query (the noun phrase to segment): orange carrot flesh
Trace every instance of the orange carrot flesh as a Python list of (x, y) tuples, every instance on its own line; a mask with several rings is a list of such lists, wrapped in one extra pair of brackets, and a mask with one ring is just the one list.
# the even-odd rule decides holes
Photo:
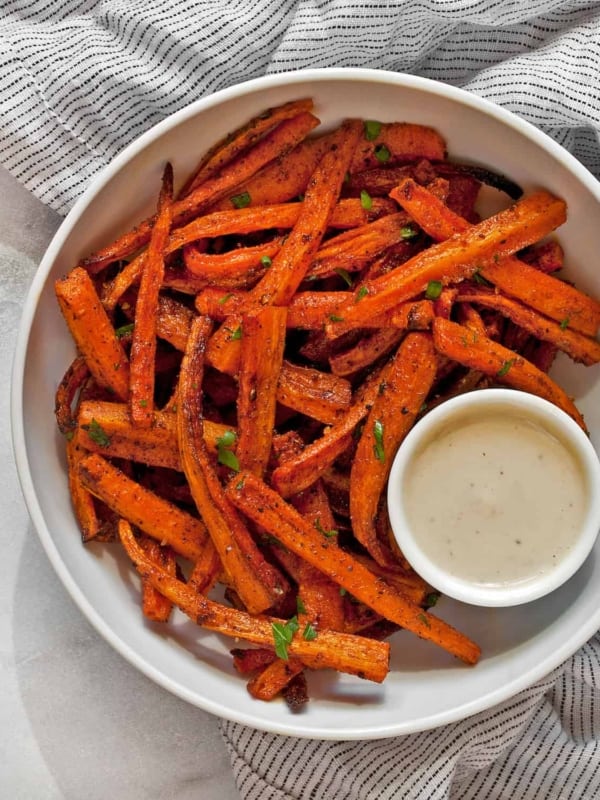
[(271, 700), (279, 694), (290, 681), (304, 669), (303, 663), (297, 659), (292, 659), (284, 660), (279, 659), (268, 665), (248, 682), (247, 687), (250, 694), (257, 699), (265, 701)]
[(480, 655), (480, 648), (468, 638), (441, 620), (397, 593), (381, 579), (373, 575), (359, 561), (343, 550), (330, 538), (322, 535), (276, 492), (251, 473), (243, 472), (227, 488), (227, 495), (243, 513), (280, 541), (284, 545), (330, 577), (359, 600), (387, 619), (442, 647), (468, 664), (476, 663)]
[(546, 374), (522, 357), (517, 355), (513, 351), (486, 337), (481, 336), (465, 327), (439, 317), (434, 320), (433, 327), (434, 346), (441, 354), (470, 368), (484, 373), (500, 383), (537, 395), (553, 403), (571, 416), (583, 430), (587, 430), (582, 416), (566, 393)]
[(109, 319), (102, 306), (95, 288), (87, 272), (80, 268), (75, 268), (64, 278), (56, 282), (55, 287), (56, 295), (62, 312), (70, 332), (92, 375), (99, 384), (110, 389), (121, 400), (127, 400), (129, 388), (129, 361)]
[(164, 273), (164, 250), (171, 226), (173, 191), (173, 173), (171, 165), (165, 167), (159, 200), (156, 220), (153, 226), (136, 304), (135, 319), (130, 357), (129, 409), (134, 426), (148, 427), (152, 424), (154, 413), (154, 393), (158, 299)]

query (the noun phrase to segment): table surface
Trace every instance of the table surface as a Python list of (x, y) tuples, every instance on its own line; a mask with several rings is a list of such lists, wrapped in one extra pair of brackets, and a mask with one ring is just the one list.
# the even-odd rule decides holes
[(9, 174), (0, 168), (0, 351), (5, 377), (0, 386), (2, 464), (0, 468), (0, 544), (2, 555), (0, 594), (0, 796), (17, 800), (113, 800), (169, 799), (240, 800), (216, 718), (180, 700), (146, 678), (120, 656), (93, 629), (69, 597), (47, 559), (28, 516), (20, 490), (12, 455), (9, 413), (9, 378), (16, 333), (23, 303), (35, 269), (61, 219), (22, 188)]

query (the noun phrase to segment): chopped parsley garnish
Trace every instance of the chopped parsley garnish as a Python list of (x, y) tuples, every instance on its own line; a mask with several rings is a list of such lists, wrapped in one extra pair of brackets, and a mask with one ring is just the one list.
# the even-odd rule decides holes
[(481, 274), (480, 270), (478, 268), (472, 275), (473, 280), (477, 283), (484, 286), (492, 286), (492, 284), (485, 278)]
[(405, 240), (409, 240), (416, 237), (418, 233), (415, 229), (410, 226), (403, 226), (400, 231), (401, 238)]
[(390, 160), (391, 155), (390, 151), (384, 144), (380, 144), (375, 147), (374, 154), (377, 160), (381, 163), (385, 163)]
[(305, 627), (302, 634), (303, 638), (307, 641), (311, 641), (317, 638), (317, 631), (309, 621)]
[(260, 261), (262, 266), (266, 267), (270, 267), (272, 263), (272, 259), (267, 255), (265, 255), (261, 257)]
[(231, 197), (231, 202), (235, 208), (240, 209), (247, 207), (251, 202), (251, 198), (249, 192), (244, 192), (242, 193)]
[(562, 330), (566, 330), (570, 322), (570, 318), (571, 317), (567, 316), (560, 323), (560, 329)]
[(360, 193), (360, 199), (362, 208), (367, 211), (372, 209), (372, 199), (368, 192), (363, 189)]
[(376, 121), (372, 120), (364, 120), (364, 133), (365, 137), (368, 141), (372, 141), (377, 138), (380, 133), (381, 129), (381, 122)]
[(304, 604), (300, 596), (298, 595), (296, 599), (296, 603), (297, 611), (298, 614), (306, 614), (306, 609)]
[(101, 447), (108, 447), (110, 444), (110, 438), (100, 424), (93, 417), (91, 421), (88, 425), (81, 425), (82, 429), (86, 431), (93, 442)]
[(429, 608), (434, 607), (440, 599), (440, 594), (437, 592), (431, 592), (426, 596), (425, 601), (425, 605)]
[(224, 305), (233, 295), (232, 293), (228, 293), (219, 299), (218, 304), (220, 305)]
[(356, 302), (358, 302), (365, 297), (365, 296), (369, 294), (369, 289), (365, 286), (361, 286), (356, 295)]
[(347, 270), (343, 268), (336, 268), (335, 271), (342, 279), (346, 283), (348, 287), (353, 287), (353, 280), (351, 276)]
[(232, 431), (228, 430), (220, 437), (216, 439), (217, 449), (217, 462), (239, 473), (240, 467), (239, 461), (235, 453), (230, 448), (236, 443), (236, 434)]
[(138, 403), (139, 407), (144, 408), (146, 408), (148, 405), (148, 400), (146, 399), (140, 399)]
[(379, 420), (375, 420), (373, 427), (373, 434), (375, 442), (374, 449), (375, 456), (379, 461), (383, 462), (385, 459), (384, 447), (383, 443), (384, 427), (383, 423)]
[(499, 378), (507, 374), (514, 363), (514, 359), (505, 360), (502, 366), (498, 371), (497, 375)]
[(417, 615), (417, 619), (421, 621), (427, 628), (431, 627), (431, 624), (428, 618), (425, 613), (420, 613)]
[(283, 660), (288, 660), (288, 653), (287, 649), (292, 640), (294, 631), (290, 629), (288, 623), (282, 623), (274, 622), (272, 625), (272, 629), (276, 655)]
[(332, 538), (338, 534), (338, 529), (330, 529), (328, 530), (324, 529), (321, 523), (320, 517), (318, 517), (314, 523), (314, 527), (322, 534), (328, 538)]
[(128, 335), (128, 334), (132, 333), (134, 326), (134, 322), (126, 324), (119, 327), (115, 330), (115, 334), (117, 338), (121, 338)]
[(235, 340), (240, 340), (242, 337), (242, 328), (240, 324), (235, 330), (231, 330), (230, 333), (230, 340), (234, 341)]
[(340, 587), (339, 591), (339, 595), (343, 597), (344, 596), (347, 594), (347, 590), (343, 587)]
[(328, 317), (329, 320), (333, 322), (342, 322), (344, 318), (338, 315), (331, 313)]
[(426, 290), (425, 295), (427, 299), (432, 300), (439, 298), (443, 289), (443, 285), (441, 281), (436, 280), (432, 280), (428, 282)]

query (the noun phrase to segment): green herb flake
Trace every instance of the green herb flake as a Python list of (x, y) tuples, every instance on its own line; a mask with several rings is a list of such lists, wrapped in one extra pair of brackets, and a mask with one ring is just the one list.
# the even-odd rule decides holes
[(232, 293), (228, 293), (219, 299), (218, 304), (220, 305), (224, 305), (233, 295)]
[(115, 330), (115, 334), (118, 339), (122, 338), (132, 333), (134, 326), (134, 322), (126, 324), (119, 327)]
[(388, 148), (384, 144), (380, 144), (375, 147), (374, 154), (376, 159), (381, 163), (386, 163), (391, 158), (391, 154)]
[(375, 442), (374, 449), (375, 456), (380, 462), (384, 462), (385, 457), (383, 441), (384, 431), (384, 424), (379, 420), (375, 420), (373, 427), (373, 434)]
[(405, 240), (409, 240), (414, 238), (419, 234), (416, 230), (410, 226), (403, 226), (400, 231), (401, 238)]
[(108, 447), (110, 444), (110, 438), (100, 424), (93, 417), (89, 425), (82, 425), (82, 429), (86, 431), (93, 442), (101, 447)]
[(67, 431), (64, 435), (67, 441), (71, 441), (73, 439), (74, 435), (74, 431), (70, 430), (72, 431)]
[(232, 431), (228, 430), (220, 437), (216, 440), (217, 448), (217, 462), (239, 473), (240, 467), (239, 460), (235, 454), (230, 448), (235, 444), (236, 438), (236, 434)]
[(493, 285), (486, 279), (482, 276), (480, 271), (478, 268), (472, 275), (473, 280), (480, 285), (489, 287)]
[(364, 210), (368, 211), (372, 209), (372, 199), (368, 192), (364, 188), (360, 193), (360, 197), (361, 205)]
[(507, 374), (514, 363), (514, 359), (505, 360), (502, 366), (498, 371), (497, 375), (499, 378)]
[(262, 266), (266, 267), (270, 267), (272, 263), (272, 258), (267, 255), (265, 255), (261, 257), (260, 261)]
[(148, 400), (146, 399), (140, 399), (138, 403), (139, 407), (144, 408), (146, 408), (148, 405)]
[(430, 628), (431, 624), (428, 618), (425, 613), (420, 613), (417, 615), (417, 619), (423, 623), (426, 627)]
[(426, 596), (425, 600), (425, 604), (427, 608), (431, 608), (436, 605), (440, 598), (440, 593), (436, 592), (431, 592)]
[(356, 295), (355, 301), (358, 302), (364, 298), (365, 296), (369, 294), (369, 289), (365, 286), (361, 286)]
[(241, 491), (244, 487), (245, 482), (244, 478), (242, 478), (236, 483), (235, 488), (237, 491)]
[(242, 329), (241, 325), (234, 330), (230, 330), (230, 337), (229, 337), (231, 341), (240, 340), (242, 337)]
[(288, 653), (287, 649), (293, 638), (293, 631), (290, 630), (287, 623), (272, 622), (272, 630), (274, 641), (276, 655), (283, 660), (288, 660)]
[(372, 141), (376, 139), (379, 135), (382, 127), (381, 122), (373, 120), (364, 120), (364, 135), (367, 141)]
[(306, 608), (302, 600), (302, 598), (298, 595), (296, 599), (296, 603), (297, 611), (298, 614), (306, 614)]
[(343, 596), (347, 595), (347, 591), (344, 587), (340, 587), (339, 591), (339, 595), (343, 597)]
[(346, 269), (342, 268), (336, 268), (334, 271), (339, 275), (349, 288), (353, 287), (353, 280), (350, 274)]
[(305, 627), (302, 634), (303, 638), (307, 641), (311, 641), (317, 638), (317, 631), (313, 625), (309, 621)]
[(333, 322), (341, 322), (345, 319), (344, 318), (338, 315), (331, 313), (333, 314), (328, 315), (328, 319)]
[(332, 529), (328, 530), (324, 529), (321, 523), (320, 516), (314, 521), (314, 526), (320, 533), (328, 538), (332, 538), (338, 534), (338, 529)]
[(251, 201), (250, 195), (247, 191), (242, 193), (231, 197), (231, 201), (234, 207), (238, 209), (242, 209), (250, 205)]
[(443, 286), (442, 282), (437, 280), (432, 280), (428, 282), (425, 294), (426, 298), (430, 300), (434, 300), (440, 297), (442, 292)]
[(570, 318), (571, 317), (567, 316), (560, 323), (560, 329), (565, 331), (568, 327), (570, 322)]

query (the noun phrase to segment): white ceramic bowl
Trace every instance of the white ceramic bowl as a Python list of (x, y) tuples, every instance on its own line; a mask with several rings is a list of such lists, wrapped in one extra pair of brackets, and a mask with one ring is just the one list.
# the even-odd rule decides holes
[[(582, 565), (594, 545), (600, 529), (600, 459), (585, 432), (570, 416), (549, 402), (531, 394), (510, 389), (493, 388), (457, 396), (433, 409), (412, 428), (397, 452), (391, 470), (387, 493), (390, 521), (398, 545), (415, 570), (442, 594), (474, 605), (496, 607), (515, 606), (541, 598), (565, 583)], [(448, 547), (454, 558), (433, 543), (431, 524), (424, 516), (443, 519), (443, 539), (453, 538)], [(471, 496), (478, 531), (464, 527), (465, 496)], [(431, 467), (431, 456), (442, 457), (446, 480), (437, 480)], [(461, 441), (469, 449), (472, 468), (460, 471)], [(427, 489), (425, 503), (410, 495), (417, 490)], [(555, 486), (566, 475), (574, 478), (559, 492)], [(539, 445), (549, 448), (544, 459), (538, 460)], [(510, 443), (510, 459), (503, 460), (507, 439)], [(487, 424), (493, 425), (492, 435), (486, 441), (485, 434)], [(462, 533), (451, 533), (454, 519)], [(555, 535), (550, 532), (553, 520), (558, 524)], [(568, 523), (577, 519), (577, 527), (571, 531)], [(487, 575), (485, 579), (474, 579), (476, 572)], [(491, 468), (481, 477), (482, 464)], [(500, 566), (508, 571), (494, 577)], [(544, 481), (544, 475), (552, 476), (553, 484)], [(498, 432), (503, 441), (493, 441)], [(518, 497), (526, 502), (518, 506)], [(492, 473), (494, 486), (488, 482)]]
[[(447, 599), (440, 601), (438, 613), (480, 643), (484, 655), (476, 669), (466, 668), (444, 652), (401, 631), (392, 642), (391, 672), (382, 686), (328, 673), (310, 675), (311, 704), (303, 714), (293, 716), (281, 702), (266, 704), (250, 699), (243, 680), (233, 673), (228, 640), (201, 630), (180, 614), (161, 635), (140, 616), (135, 578), (122, 580), (131, 570), (116, 546), (83, 546), (69, 504), (63, 443), (53, 420), (53, 397), (57, 382), (75, 353), (53, 296), (53, 282), (85, 255), (152, 211), (164, 161), (170, 158), (181, 183), (202, 152), (220, 138), (263, 109), (293, 98), (312, 96), (325, 126), (350, 115), (382, 120), (407, 120), (433, 125), (445, 135), (452, 157), (493, 167), (521, 183), (526, 190), (542, 186), (562, 196), (569, 205), (569, 219), (559, 232), (571, 273), (581, 288), (600, 294), (600, 274), (594, 265), (600, 248), (600, 225), (592, 223), (599, 210), (600, 187), (586, 169), (544, 134), (506, 111), (457, 89), (418, 78), (380, 71), (331, 69), (270, 76), (228, 89), (196, 102), (162, 122), (127, 148), (92, 184), (68, 216), (49, 247), (35, 277), (24, 309), (14, 362), (12, 400), (14, 450), (26, 502), (46, 552), (69, 593), (97, 630), (128, 660), (165, 688), (213, 713), (266, 730), (301, 736), (340, 739), (377, 738), (421, 730), (464, 718), (510, 696), (549, 672), (600, 628), (600, 564), (597, 547), (575, 576), (549, 597), (530, 604), (526, 615), (517, 609), (480, 609)], [(600, 388), (597, 368), (583, 369), (562, 359), (555, 372), (586, 416), (596, 448), (600, 438)]]

